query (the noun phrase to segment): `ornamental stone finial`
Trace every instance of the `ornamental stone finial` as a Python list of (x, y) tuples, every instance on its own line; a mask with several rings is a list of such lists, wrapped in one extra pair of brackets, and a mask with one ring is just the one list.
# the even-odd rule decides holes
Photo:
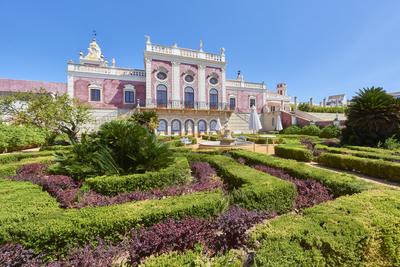
[(203, 52), (203, 42), (204, 41), (200, 40), (200, 47), (199, 51)]
[(222, 56), (226, 55), (225, 54), (225, 49), (223, 46), (220, 50)]
[(116, 62), (115, 58), (112, 58), (112, 67), (115, 67), (116, 66)]
[(173, 47), (173, 48), (177, 48), (178, 47), (177, 42), (174, 42)]
[(82, 49), (79, 54), (79, 58), (82, 59), (84, 55)]
[(151, 44), (150, 36), (149, 35), (145, 35), (146, 40), (146, 44)]

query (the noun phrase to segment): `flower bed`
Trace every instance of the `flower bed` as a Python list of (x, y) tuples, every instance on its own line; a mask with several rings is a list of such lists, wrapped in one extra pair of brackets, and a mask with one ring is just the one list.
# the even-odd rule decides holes
[(112, 196), (103, 195), (92, 190), (86, 191), (80, 189), (81, 184), (68, 176), (60, 175), (48, 175), (46, 172), (47, 168), (46, 164), (35, 163), (22, 166), (11, 179), (17, 181), (29, 181), (39, 185), (47, 192), (58, 200), (62, 207), (67, 208), (81, 208), (87, 206), (102, 206), (125, 203), (126, 202), (150, 199), (160, 199), (169, 196), (177, 196), (185, 194), (189, 194), (194, 192), (209, 191), (215, 190), (223, 187), (222, 181), (216, 178), (216, 172), (208, 163), (202, 162), (193, 162), (191, 166), (195, 179), (190, 184), (184, 185), (177, 185), (164, 188), (158, 188), (147, 191), (141, 191), (137, 190), (132, 192), (122, 193)]
[(279, 158), (267, 155), (241, 150), (235, 150), (229, 152), (232, 157), (237, 158), (241, 157), (246, 159), (249, 164), (260, 164), (284, 170), (286, 172), (294, 177), (301, 179), (312, 179), (320, 182), (331, 190), (332, 194), (336, 197), (342, 196), (348, 194), (352, 194), (361, 192), (370, 189), (384, 188), (384, 187), (361, 180), (351, 175), (345, 174), (339, 174), (326, 170), (313, 168), (303, 163), (292, 160)]
[[(64, 260), (51, 262), (51, 266), (69, 266), (73, 265), (78, 266), (111, 266), (118, 258), (123, 258), (124, 261), (134, 266), (140, 263), (143, 259), (152, 255), (174, 251), (183, 251), (196, 248), (196, 244), (201, 244), (204, 251), (208, 252), (208, 255), (224, 252), (230, 249), (243, 247), (247, 243), (248, 235), (247, 230), (254, 225), (261, 222), (265, 219), (275, 217), (274, 213), (250, 211), (237, 207), (233, 207), (226, 212), (213, 219), (204, 219), (188, 217), (181, 220), (172, 219), (168, 219), (147, 228), (132, 229), (131, 232), (122, 242), (114, 244), (108, 244), (104, 241), (100, 239), (97, 246), (87, 245), (82, 248), (76, 248), (69, 251)], [(20, 245), (16, 244), (5, 244), (0, 247), (0, 255), (6, 255), (4, 261), (11, 262), (19, 261), (21, 265), (26, 264), (40, 264), (46, 255), (42, 255), (36, 256), (32, 251), (25, 249)]]
[(399, 225), (400, 211), (400, 192), (396, 190), (373, 190), (341, 198), (304, 210), (303, 215), (293, 214), (287, 214), (257, 226), (251, 235), (253, 247), (256, 251), (255, 266), (388, 266), (400, 266), (400, 260), (400, 229)]
[(254, 209), (275, 211), (279, 213), (283, 213), (292, 209), (292, 205), (296, 194), (296, 190), (293, 184), (279, 179), (270, 175), (258, 171), (250, 167), (244, 166), (232, 159), (228, 157), (220, 155), (208, 155), (192, 154), (192, 160), (201, 160), (209, 162), (212, 166), (216, 168), (218, 173), (231, 190), (230, 194), (231, 196), (232, 202), (248, 209)]
[(308, 179), (297, 179), (284, 172), (283, 170), (265, 166), (266, 165), (253, 165), (252, 167), (258, 170), (291, 182), (294, 183), (297, 189), (297, 195), (295, 201), (294, 208), (301, 209), (314, 206), (315, 205), (333, 199), (333, 196), (330, 194), (329, 189), (320, 183), (314, 180)]

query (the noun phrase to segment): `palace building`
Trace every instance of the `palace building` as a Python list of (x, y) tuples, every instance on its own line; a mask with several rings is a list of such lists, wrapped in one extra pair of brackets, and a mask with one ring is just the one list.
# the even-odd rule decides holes
[[(239, 70), (236, 79), (226, 79), (226, 72), (227, 63), (223, 47), (218, 54), (205, 52), (201, 41), (199, 49), (191, 49), (181, 48), (176, 45), (168, 46), (153, 44), (147, 35), (144, 53), (144, 69), (123, 68), (118, 66), (114, 57), (110, 63), (106, 60), (97, 41), (93, 39), (89, 45), (87, 55), (80, 51), (79, 62), (69, 61), (67, 65), (67, 81), (66, 86), (59, 86), (58, 92), (63, 91), (76, 98), (90, 105), (95, 120), (90, 127), (96, 127), (100, 124), (118, 117), (128, 115), (138, 109), (156, 111), (160, 120), (158, 133), (168, 135), (177, 135), (192, 134), (197, 135), (214, 131), (218, 117), (222, 124), (227, 123), (232, 132), (248, 132), (248, 120), (252, 105), (260, 115), (263, 130), (268, 131), (276, 129), (278, 113), (290, 111), (290, 98), (287, 94), (287, 88), (285, 83), (279, 83), (275, 90), (271, 90), (263, 83), (245, 81)], [(9, 81), (8, 87), (13, 88), (12, 84), (23, 81), (0, 80), (0, 91), (7, 91), (1, 87)], [(25, 86), (35, 86), (35, 82), (25, 82)]]

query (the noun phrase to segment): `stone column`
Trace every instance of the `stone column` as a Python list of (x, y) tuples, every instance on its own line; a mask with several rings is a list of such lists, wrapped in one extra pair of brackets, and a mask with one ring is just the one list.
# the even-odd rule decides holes
[(227, 68), (223, 67), (221, 69), (221, 90), (222, 98), (221, 96), (222, 104), (222, 109), (225, 109), (227, 104), (226, 86), (226, 69)]
[(153, 107), (155, 104), (155, 99), (153, 104), (152, 93), (153, 88), (151, 81), (151, 71), (152, 67), (151, 66), (151, 61), (153, 61), (149, 58), (145, 58), (145, 64), (146, 82), (146, 102), (145, 106), (148, 107)]
[(176, 61), (173, 61), (172, 64), (172, 108), (180, 108), (180, 103), (181, 99), (180, 92), (180, 63)]
[(206, 84), (205, 69), (205, 65), (198, 65), (198, 93), (199, 109), (207, 109), (206, 100)]
[(69, 97), (73, 98), (74, 96), (74, 80), (73, 76), (68, 74), (67, 83), (67, 92), (69, 96)]
[(167, 135), (171, 135), (171, 124), (168, 124), (167, 127)]

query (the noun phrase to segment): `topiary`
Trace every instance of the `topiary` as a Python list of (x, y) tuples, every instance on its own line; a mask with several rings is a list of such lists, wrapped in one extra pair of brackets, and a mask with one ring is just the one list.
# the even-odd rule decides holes
[(315, 136), (319, 136), (321, 132), (321, 130), (318, 126), (314, 125), (310, 125), (303, 127), (301, 130), (301, 134), (306, 135)]
[(302, 129), (299, 127), (295, 125), (291, 125), (293, 126), (290, 126), (287, 128), (283, 130), (283, 134), (301, 134)]
[(320, 134), (319, 137), (324, 138), (338, 138), (340, 136), (341, 132), (341, 131), (338, 127), (333, 125), (328, 125), (330, 126), (327, 126), (322, 129)]

